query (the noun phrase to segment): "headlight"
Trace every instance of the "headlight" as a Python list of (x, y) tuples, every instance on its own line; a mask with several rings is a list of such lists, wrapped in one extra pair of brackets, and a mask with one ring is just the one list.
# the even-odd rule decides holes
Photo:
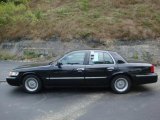
[(19, 72), (11, 72), (10, 71), (9, 76), (18, 76)]

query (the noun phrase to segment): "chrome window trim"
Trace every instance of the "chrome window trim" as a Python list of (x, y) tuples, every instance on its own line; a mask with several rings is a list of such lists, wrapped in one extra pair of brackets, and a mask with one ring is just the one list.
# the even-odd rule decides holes
[(106, 52), (107, 52), (112, 59), (114, 63), (115, 66), (116, 62), (114, 58), (112, 56), (108, 51), (103, 51)]
[(51, 77), (49, 78), (49, 77), (45, 79), (48, 79), (54, 80), (57, 79), (84, 79), (84, 77)]

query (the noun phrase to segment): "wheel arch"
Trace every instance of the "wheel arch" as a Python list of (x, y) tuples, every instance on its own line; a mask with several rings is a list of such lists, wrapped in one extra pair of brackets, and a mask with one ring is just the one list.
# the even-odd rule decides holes
[(122, 75), (126, 76), (130, 79), (132, 84), (134, 84), (134, 82), (132, 76), (130, 74), (123, 72), (118, 72), (120, 73), (116, 73), (113, 75), (112, 76), (110, 79), (110, 83), (111, 85), (111, 81), (116, 77)]
[(23, 73), (20, 79), (21, 79), (21, 84), (23, 84), (23, 80), (26, 76), (31, 75), (33, 75), (39, 78), (39, 79), (43, 84), (43, 82), (40, 76), (34, 72), (27, 72)]

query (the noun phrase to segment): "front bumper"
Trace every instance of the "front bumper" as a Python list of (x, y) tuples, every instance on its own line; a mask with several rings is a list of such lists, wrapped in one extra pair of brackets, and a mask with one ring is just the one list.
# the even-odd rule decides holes
[(7, 77), (6, 80), (9, 85), (16, 86), (20, 86), (20, 82), (17, 77)]
[(158, 81), (158, 75), (155, 73), (150, 73), (152, 74), (142, 75), (135, 75), (134, 79), (134, 83), (137, 84), (141, 84), (154, 83)]

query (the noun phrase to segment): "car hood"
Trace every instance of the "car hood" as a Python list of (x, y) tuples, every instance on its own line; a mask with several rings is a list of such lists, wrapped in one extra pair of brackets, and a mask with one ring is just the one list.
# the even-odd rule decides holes
[(19, 66), (16, 68), (12, 70), (15, 70), (26, 69), (40, 67), (49, 65), (49, 63), (35, 63), (33, 64), (28, 64)]

